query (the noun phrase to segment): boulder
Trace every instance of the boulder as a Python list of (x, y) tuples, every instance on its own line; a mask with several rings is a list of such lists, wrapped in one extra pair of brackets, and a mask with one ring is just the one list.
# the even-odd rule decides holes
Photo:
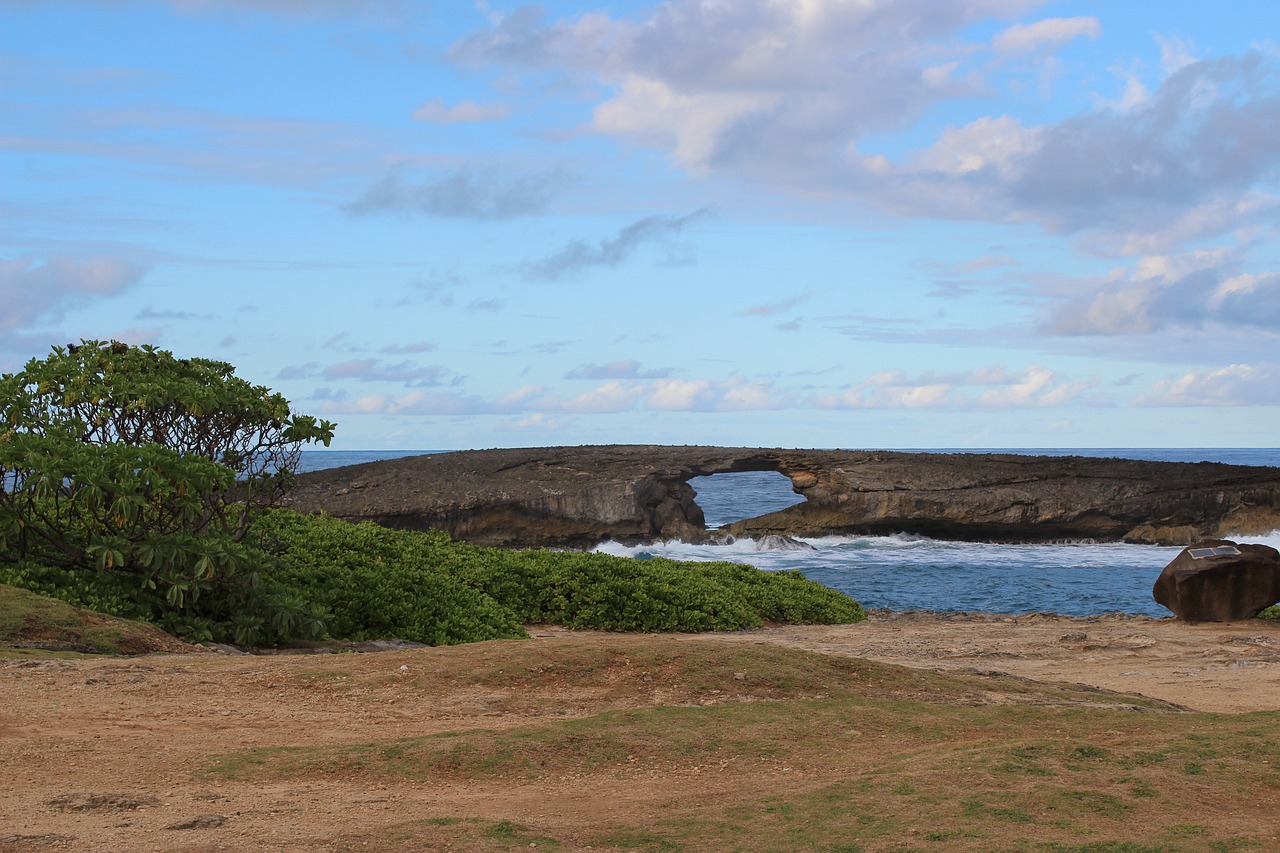
[(1165, 567), (1153, 586), (1153, 596), (1157, 602), (1173, 611), (1177, 617), (1189, 621), (1232, 621), (1252, 618), (1264, 609), (1280, 601), (1280, 551), (1262, 544), (1239, 544), (1226, 540), (1212, 540), (1196, 543), (1186, 548)]

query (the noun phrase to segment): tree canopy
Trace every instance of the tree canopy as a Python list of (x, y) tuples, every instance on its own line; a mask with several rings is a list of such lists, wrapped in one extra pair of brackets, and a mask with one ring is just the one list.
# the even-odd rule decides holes
[[(155, 347), (86, 340), (28, 362), (20, 372), (0, 376), (0, 561), (32, 560), (46, 566), (133, 575), (140, 589), (157, 591), (171, 612), (227, 609), (227, 596), (254, 599), (261, 554), (243, 542), (257, 513), (278, 503), (298, 463), (303, 444), (330, 444), (335, 424), (293, 412), (282, 395), (237, 377), (231, 364), (212, 360), (179, 358)], [(212, 599), (197, 606), (202, 595)]]

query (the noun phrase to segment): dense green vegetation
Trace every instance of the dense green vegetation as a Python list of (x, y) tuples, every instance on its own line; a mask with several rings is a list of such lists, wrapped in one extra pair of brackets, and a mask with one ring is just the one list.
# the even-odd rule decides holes
[(65, 591), (84, 606), (154, 622), (175, 633), (193, 637), (228, 636), (243, 641), (316, 635), (323, 630), (316, 611), (268, 579), (273, 562), (249, 537), (252, 521), (282, 497), (305, 443), (330, 443), (334, 424), (291, 412), (284, 397), (235, 376), (232, 365), (204, 359), (182, 359), (151, 346), (133, 347), (117, 342), (83, 341), (29, 361), (21, 372), (0, 376), (0, 560), (7, 582), (44, 592)]
[[(793, 572), (768, 572), (734, 563), (684, 563), (662, 559), (641, 561), (595, 553), (489, 549), (452, 541), (445, 533), (401, 531), (274, 508), (258, 519), (251, 533), (271, 571), (259, 581), (263, 594), (288, 601), (294, 610), (310, 614), (331, 636), (355, 640), (392, 637), (439, 645), (525, 636), (524, 623), (543, 623), (615, 631), (676, 631), (739, 630), (774, 622), (834, 624), (861, 621), (866, 614), (856, 601)], [(130, 618), (149, 619), (151, 597), (119, 571), (83, 572), (29, 562), (0, 565), (0, 581), (67, 601), (73, 605)], [(232, 638), (244, 615), (231, 612), (189, 627), (185, 633), (191, 640)], [(258, 635), (274, 642), (290, 638), (281, 626), (258, 625)]]
[(465, 546), (442, 534), (395, 531), (273, 509), (289, 485), (304, 443), (329, 443), (336, 425), (292, 412), (284, 397), (235, 376), (232, 365), (113, 342), (81, 341), (0, 378), (0, 581), (85, 608), (153, 623), (187, 639), (272, 644), (328, 636), (356, 639), (394, 637), (441, 645), (523, 635), (530, 621), (618, 631), (690, 631), (743, 629), (770, 621), (834, 623), (866, 618), (859, 604), (794, 572), (772, 574), (729, 563), (683, 564), (667, 560), (635, 561), (598, 554), (502, 551)]
[(793, 572), (772, 573), (732, 563), (684, 563), (668, 560), (639, 561), (602, 554), (537, 550), (513, 551), (476, 547), (452, 541), (446, 534), (390, 530), (371, 524), (351, 524), (327, 517), (275, 510), (260, 520), (257, 530), (278, 549), (281, 566), (275, 577), (295, 593), (331, 611), (331, 632), (338, 636), (358, 638), (392, 635), (417, 641), (442, 644), (522, 635), (524, 623), (548, 623), (615, 631), (682, 631), (735, 630), (759, 626), (767, 621), (827, 623), (859, 622), (866, 614), (855, 601)]

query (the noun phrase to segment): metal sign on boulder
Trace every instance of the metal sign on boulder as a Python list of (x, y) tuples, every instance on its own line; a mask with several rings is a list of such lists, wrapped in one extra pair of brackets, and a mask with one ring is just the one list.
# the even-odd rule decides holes
[(1252, 618), (1264, 609), (1280, 601), (1280, 553), (1274, 548), (1259, 544), (1239, 544), (1225, 540), (1213, 540), (1190, 545), (1164, 568), (1154, 585), (1153, 596), (1157, 602), (1173, 611), (1177, 617), (1189, 621), (1232, 621)]

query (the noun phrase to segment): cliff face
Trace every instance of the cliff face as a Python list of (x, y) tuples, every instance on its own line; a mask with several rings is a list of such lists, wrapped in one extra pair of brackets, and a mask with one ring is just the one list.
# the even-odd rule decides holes
[(1280, 469), (1206, 463), (1192, 464), (1070, 457), (648, 446), (590, 446), (455, 452), (383, 461), (301, 475), (286, 504), (302, 511), (322, 510), (341, 518), (409, 529), (443, 528), (459, 539), (484, 545), (586, 547), (611, 539), (630, 543), (675, 538), (698, 542), (710, 537), (689, 479), (696, 476), (743, 471), (780, 471), (807, 501), (782, 511), (729, 525), (726, 532), (741, 536), (773, 534), (812, 536), (845, 533), (912, 533), (951, 539), (1029, 542), (1074, 539), (1182, 544), (1231, 533), (1258, 534), (1280, 528)]

